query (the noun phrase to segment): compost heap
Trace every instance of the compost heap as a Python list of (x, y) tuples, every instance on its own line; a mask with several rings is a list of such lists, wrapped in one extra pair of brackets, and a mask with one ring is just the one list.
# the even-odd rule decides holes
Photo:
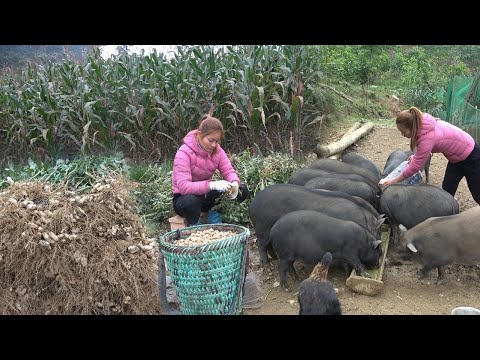
[(11, 184), (6, 190), (0, 193), (0, 314), (160, 314), (157, 284), (157, 261), (158, 249), (153, 238), (148, 238), (129, 191), (131, 187), (122, 179), (107, 179), (95, 184), (90, 193), (80, 194), (61, 185), (55, 186), (39, 182), (20, 182)]

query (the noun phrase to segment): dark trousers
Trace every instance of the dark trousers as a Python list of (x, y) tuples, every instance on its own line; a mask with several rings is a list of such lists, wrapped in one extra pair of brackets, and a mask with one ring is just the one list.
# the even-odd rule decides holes
[(475, 146), (470, 155), (464, 160), (457, 163), (448, 162), (442, 186), (442, 188), (453, 196), (454, 196), (456, 192), (461, 179), (465, 176), (469, 189), (475, 201), (480, 205), (480, 146), (475, 142)]
[[(175, 213), (187, 219), (188, 225), (192, 225), (198, 222), (201, 212), (208, 212), (215, 204), (215, 200), (223, 194), (217, 190), (213, 190), (204, 195), (195, 195), (189, 194), (185, 195), (177, 194), (173, 194), (173, 206)], [(235, 200), (241, 203), (249, 196), (249, 190), (246, 184), (240, 184), (238, 196)]]

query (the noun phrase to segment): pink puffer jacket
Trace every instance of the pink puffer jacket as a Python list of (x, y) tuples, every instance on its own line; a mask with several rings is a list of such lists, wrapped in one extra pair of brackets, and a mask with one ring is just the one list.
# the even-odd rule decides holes
[(218, 143), (215, 153), (213, 155), (198, 146), (196, 139), (198, 130), (192, 130), (187, 134), (183, 140), (183, 144), (176, 153), (174, 160), (172, 178), (172, 189), (173, 193), (201, 195), (208, 193), (210, 180), (217, 169), (219, 170), (222, 178), (230, 182), (237, 181), (240, 185), (240, 180), (225, 152)]
[(422, 120), (422, 128), (419, 135), (417, 135), (417, 149), (415, 154), (407, 167), (403, 170), (402, 174), (407, 178), (411, 176), (418, 171), (423, 169), (424, 165), (431, 153), (442, 153), (447, 158), (449, 162), (454, 163), (465, 160), (469, 156), (473, 149), (475, 144), (475, 140), (468, 133), (449, 123), (441, 120), (437, 120), (428, 113), (423, 113)]

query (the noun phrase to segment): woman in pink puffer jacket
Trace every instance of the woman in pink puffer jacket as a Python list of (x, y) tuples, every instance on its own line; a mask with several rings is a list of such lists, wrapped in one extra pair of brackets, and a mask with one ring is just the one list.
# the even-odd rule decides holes
[[(223, 192), (227, 191), (231, 193), (226, 197), (242, 202), (247, 198), (249, 191), (246, 184), (241, 184), (238, 176), (226, 154), (220, 145), (220, 141), (224, 134), (223, 126), (220, 120), (209, 115), (203, 115), (198, 129), (190, 131), (183, 140), (183, 144), (178, 150), (174, 159), (172, 178), (173, 206), (175, 213), (187, 219), (187, 226), (198, 223), (201, 213), (208, 213), (214, 205), (217, 198), (221, 196)], [(210, 180), (217, 169), (225, 180), (214, 181)]]
[(397, 127), (403, 136), (410, 138), (410, 147), (413, 152), (416, 148), (416, 153), (412, 156), (409, 164), (398, 177), (381, 183), (384, 187), (404, 180), (423, 168), (431, 153), (442, 153), (448, 160), (442, 187), (446, 191), (454, 196), (462, 178), (465, 177), (470, 191), (475, 201), (480, 204), (480, 148), (471, 135), (451, 124), (436, 118), (427, 113), (423, 113), (414, 106), (407, 110), (401, 111), (397, 116), (396, 121)]

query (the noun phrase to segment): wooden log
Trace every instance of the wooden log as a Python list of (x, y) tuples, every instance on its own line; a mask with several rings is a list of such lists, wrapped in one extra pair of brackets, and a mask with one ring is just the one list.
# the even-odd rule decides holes
[(328, 85), (324, 84), (319, 84), (319, 86), (326, 88), (332, 91), (338, 95), (344, 98), (350, 102), (351, 103), (353, 103), (353, 100), (348, 97), (343, 93), (339, 91)]
[[(341, 139), (342, 139), (354, 132), (354, 131), (358, 129), (363, 125), (359, 122), (355, 122), (353, 126), (343, 135)], [(330, 159), (334, 159), (337, 160), (341, 157), (342, 153), (343, 152), (340, 152), (333, 155), (329, 156)]]
[(362, 137), (369, 133), (374, 127), (374, 123), (370, 122), (361, 127), (361, 128), (354, 131), (354, 132), (338, 141), (325, 146), (317, 145), (313, 151), (316, 153), (318, 158), (324, 158), (342, 151)]

